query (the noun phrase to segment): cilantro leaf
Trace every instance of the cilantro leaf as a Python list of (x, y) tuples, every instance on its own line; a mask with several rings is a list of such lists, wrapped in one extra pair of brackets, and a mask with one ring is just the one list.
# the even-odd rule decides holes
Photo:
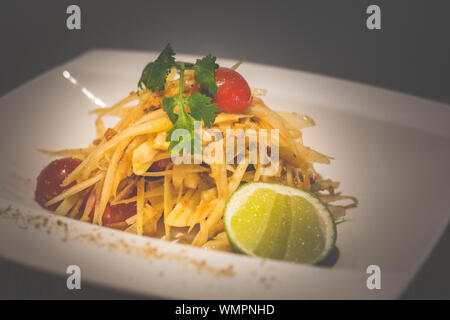
[(203, 87), (209, 95), (214, 96), (217, 91), (217, 87), (215, 79), (214, 71), (219, 67), (215, 62), (217, 58), (211, 55), (209, 55), (201, 59), (197, 59), (193, 67), (195, 71), (195, 78), (200, 87)]
[(175, 152), (180, 153), (185, 147), (190, 154), (193, 149), (195, 136), (194, 129), (194, 118), (188, 114), (184, 106), (178, 106), (178, 115), (176, 120), (172, 128), (168, 132), (167, 136), (166, 141), (170, 142), (168, 149), (169, 153)]
[(175, 53), (171, 47), (169, 43), (161, 53), (155, 61), (150, 63), (145, 67), (143, 71), (140, 79), (138, 83), (138, 88), (142, 90), (143, 86), (153, 91), (159, 91), (164, 89), (165, 82), (171, 68), (176, 65), (174, 57)]
[(197, 92), (191, 96), (187, 98), (187, 104), (189, 105), (192, 117), (199, 121), (203, 120), (206, 127), (211, 127), (215, 120), (220, 109), (216, 104), (210, 104), (212, 98)]
[(177, 102), (175, 98), (171, 98), (163, 97), (162, 102), (162, 107), (163, 109), (167, 114), (172, 123), (175, 123), (178, 117), (174, 110), (176, 106)]

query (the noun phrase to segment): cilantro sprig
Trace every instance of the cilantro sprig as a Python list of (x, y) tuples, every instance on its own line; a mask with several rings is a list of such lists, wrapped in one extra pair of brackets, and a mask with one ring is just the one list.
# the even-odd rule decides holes
[[(173, 125), (172, 129), (168, 131), (167, 140), (170, 142), (169, 147), (169, 153), (179, 153), (185, 147), (190, 146), (187, 150), (189, 154), (193, 149), (194, 153), (199, 152), (198, 147), (194, 142), (197, 137), (197, 133), (195, 133), (195, 121), (202, 121), (206, 127), (211, 127), (220, 109), (217, 105), (212, 103), (212, 98), (217, 92), (217, 88), (215, 80), (214, 72), (219, 66), (215, 63), (216, 57), (209, 55), (201, 59), (197, 59), (196, 64), (175, 61), (175, 54), (169, 43), (155, 61), (148, 64), (144, 69), (138, 84), (138, 88), (141, 89), (145, 86), (148, 90), (157, 91), (164, 90), (164, 86), (168, 75), (172, 68), (176, 67), (180, 75), (179, 80), (179, 92), (178, 96), (170, 98), (165, 97), (161, 100), (163, 109), (167, 114)], [(184, 78), (184, 70), (191, 69), (195, 70), (195, 80), (202, 89), (202, 93), (198, 92), (190, 96), (183, 96)], [(179, 140), (174, 139), (174, 133), (178, 129), (183, 129), (189, 134), (175, 137)], [(190, 114), (187, 110), (186, 106), (189, 106)]]
[(157, 91), (164, 90), (164, 86), (168, 75), (172, 67), (175, 66), (175, 59), (174, 57), (175, 53), (171, 47), (169, 43), (161, 53), (155, 61), (147, 64), (143, 71), (140, 79), (138, 83), (138, 88), (142, 90), (143, 86), (144, 86), (153, 91)]
[(207, 55), (207, 56), (201, 59), (197, 59), (196, 63), (192, 66), (195, 71), (195, 75), (197, 83), (206, 90), (206, 91), (210, 96), (214, 96), (217, 92), (217, 87), (214, 74), (214, 70), (220, 67), (215, 62), (217, 58), (211, 55)]

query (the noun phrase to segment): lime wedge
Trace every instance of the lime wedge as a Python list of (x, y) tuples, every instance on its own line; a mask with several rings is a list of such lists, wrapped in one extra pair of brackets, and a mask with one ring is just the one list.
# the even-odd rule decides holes
[(226, 232), (232, 246), (236, 251), (250, 255), (303, 263), (317, 263), (324, 259), (334, 247), (336, 239), (336, 227), (333, 219), (326, 205), (313, 194), (307, 191), (282, 184), (259, 182), (254, 182), (243, 185), (231, 195), (224, 209), (224, 222)]

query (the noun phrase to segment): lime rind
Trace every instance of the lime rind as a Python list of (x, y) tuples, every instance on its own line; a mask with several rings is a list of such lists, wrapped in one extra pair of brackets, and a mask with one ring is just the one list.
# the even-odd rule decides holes
[[(320, 254), (311, 261), (306, 262), (313, 264), (320, 262), (331, 252), (335, 245), (337, 237), (336, 225), (329, 209), (316, 195), (308, 191), (294, 187), (277, 183), (265, 182), (250, 182), (239, 187), (229, 198), (224, 207), (224, 220), (225, 230), (232, 248), (237, 252), (246, 254), (252, 256), (258, 256), (257, 249), (255, 253), (255, 248), (249, 249), (242, 245), (237, 239), (231, 227), (231, 219), (239, 209), (256, 190), (263, 188), (269, 189), (280, 195), (295, 196), (303, 198), (309, 202), (316, 210), (324, 238), (324, 242), (323, 249)], [(278, 256), (281, 254), (275, 254), (270, 258), (281, 259), (286, 258)]]

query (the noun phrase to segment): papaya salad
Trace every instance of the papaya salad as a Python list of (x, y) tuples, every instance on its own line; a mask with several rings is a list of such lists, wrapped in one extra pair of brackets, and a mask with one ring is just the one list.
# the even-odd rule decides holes
[[(233, 250), (225, 229), (223, 214), (227, 201), (239, 187), (256, 182), (275, 183), (298, 188), (310, 192), (325, 204), (336, 223), (343, 222), (346, 210), (357, 205), (355, 197), (341, 195), (337, 190), (339, 183), (322, 177), (314, 168), (314, 164), (328, 164), (333, 159), (303, 144), (302, 130), (316, 124), (308, 115), (275, 111), (268, 107), (262, 99), (266, 91), (262, 89), (251, 89), (243, 76), (237, 71), (240, 62), (230, 68), (217, 65), (215, 56), (208, 55), (193, 62), (177, 61), (171, 46), (167, 45), (157, 58), (144, 67), (137, 89), (113, 106), (91, 110), (95, 117), (96, 138), (85, 148), (54, 151), (39, 150), (44, 153), (57, 158), (41, 171), (37, 179), (35, 199), (40, 206), (59, 215), (143, 236), (149, 236), (205, 248), (229, 251)], [(278, 138), (275, 142), (280, 162), (275, 171), (267, 173), (263, 169), (269, 165), (262, 161), (251, 161), (250, 142), (245, 145), (240, 161), (225, 161), (217, 163), (206, 157), (189, 163), (174, 161), (174, 156), (186, 151), (183, 147), (194, 145), (194, 140), (201, 135), (200, 150), (213, 146), (217, 152), (218, 139), (202, 129), (213, 129), (225, 136), (230, 129), (250, 129), (254, 131), (278, 129)], [(113, 127), (105, 128), (105, 117), (115, 117), (118, 121)], [(186, 156), (192, 160), (199, 153), (196, 146)], [(185, 134), (176, 136), (176, 129), (182, 129)], [(273, 143), (267, 150), (274, 151)], [(219, 148), (226, 149), (223, 143)]]

